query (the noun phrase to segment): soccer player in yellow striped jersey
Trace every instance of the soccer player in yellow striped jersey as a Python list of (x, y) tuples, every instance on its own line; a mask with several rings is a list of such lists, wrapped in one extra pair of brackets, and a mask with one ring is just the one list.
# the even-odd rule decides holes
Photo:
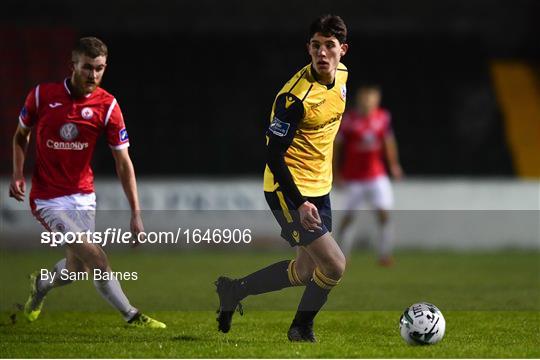
[[(339, 128), (342, 115), (345, 107), (347, 68), (339, 62), (333, 82), (329, 84), (323, 84), (318, 81), (316, 72), (310, 64), (304, 67), (289, 80), (277, 95), (272, 111), (267, 143), (274, 149), (276, 144), (289, 144), (284, 155), (285, 163), (297, 188), (292, 187), (289, 192), (285, 190), (297, 208), (305, 201), (304, 197), (316, 197), (328, 194), (331, 188), (332, 180), (332, 152), (334, 140)], [(281, 164), (273, 164), (270, 157), (269, 162), (265, 169), (264, 176), (264, 192), (273, 192), (281, 185), (294, 185), (283, 178), (280, 185), (270, 167), (279, 173), (281, 169), (275, 169)], [(283, 146), (279, 146), (278, 153), (282, 150)]]
[(307, 49), (312, 61), (292, 77), (279, 92), (274, 101), (267, 136), (267, 160), (264, 177), (265, 197), (282, 230), (280, 235), (297, 249), (296, 258), (275, 263), (239, 279), (220, 277), (216, 282), (220, 303), (218, 318), (218, 329), (223, 332), (229, 332), (233, 313), (245, 297), (277, 290), (292, 286), (306, 286), (288, 333), (289, 340), (315, 342), (313, 331), (314, 318), (324, 304), (331, 289), (339, 283), (345, 269), (345, 257), (331, 234), (331, 211), (329, 194), (332, 182), (332, 156), (333, 144), (345, 108), (347, 69), (340, 61), (348, 50), (346, 25), (338, 15), (323, 15), (314, 21), (310, 27)]

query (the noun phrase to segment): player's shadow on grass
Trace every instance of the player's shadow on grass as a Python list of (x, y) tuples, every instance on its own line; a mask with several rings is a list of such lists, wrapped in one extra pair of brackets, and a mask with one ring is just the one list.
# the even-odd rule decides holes
[(194, 336), (188, 335), (180, 335), (170, 338), (174, 341), (182, 341), (186, 342), (191, 341), (198, 341), (201, 339), (199, 338)]

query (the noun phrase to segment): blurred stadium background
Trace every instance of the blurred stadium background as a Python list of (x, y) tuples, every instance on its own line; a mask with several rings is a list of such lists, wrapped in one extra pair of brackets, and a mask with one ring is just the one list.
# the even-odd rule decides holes
[[(1, 16), (2, 89), (0, 109), (2, 118), (2, 172), (9, 171), (9, 145), (16, 118), (27, 91), (38, 82), (55, 81), (68, 73), (69, 51), (75, 38), (87, 35), (102, 37), (110, 47), (109, 68), (103, 85), (118, 98), (125, 114), (133, 144), (132, 150), (140, 176), (259, 176), (263, 168), (264, 132), (274, 94), (296, 69), (309, 62), (305, 49), (307, 26), (313, 18), (324, 12), (340, 13), (348, 24), (351, 50), (344, 61), (350, 69), (349, 92), (363, 82), (380, 82), (384, 91), (384, 103), (393, 113), (404, 166), (410, 176), (539, 176), (539, 89), (538, 62), (540, 51), (537, 39), (540, 29), (536, 16), (540, 11), (540, 5), (534, 0), (489, 0), (438, 2), (419, 0), (403, 2), (396, 0), (327, 3), (322, 1), (277, 2), (265, 0), (254, 3), (235, 1), (226, 3), (205, 0), (196, 2), (172, 1), (142, 2), (116, 1), (104, 9), (88, 10), (76, 2), (58, 1), (53, 5), (36, 1), (6, 1)], [(100, 147), (93, 167), (98, 174), (110, 175), (111, 162), (107, 147)]]

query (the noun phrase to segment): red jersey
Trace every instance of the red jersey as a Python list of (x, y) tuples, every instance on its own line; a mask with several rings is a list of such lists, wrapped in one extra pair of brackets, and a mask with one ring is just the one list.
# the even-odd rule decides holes
[(368, 115), (360, 115), (356, 110), (350, 110), (345, 113), (342, 122), (340, 132), (340, 138), (344, 145), (342, 174), (343, 180), (370, 180), (386, 173), (384, 162), (384, 139), (391, 131), (390, 115), (388, 111), (378, 108)]
[(94, 193), (93, 174), (90, 163), (97, 140), (101, 133), (105, 132), (109, 146), (114, 149), (121, 149), (129, 146), (128, 136), (120, 108), (115, 98), (105, 90), (98, 88), (86, 97), (80, 99), (72, 97), (68, 84), (69, 78), (62, 82), (41, 84), (32, 89), (28, 95), (19, 117), (20, 126), (27, 128), (33, 127), (36, 138), (36, 155), (30, 199), (47, 199), (79, 193)]

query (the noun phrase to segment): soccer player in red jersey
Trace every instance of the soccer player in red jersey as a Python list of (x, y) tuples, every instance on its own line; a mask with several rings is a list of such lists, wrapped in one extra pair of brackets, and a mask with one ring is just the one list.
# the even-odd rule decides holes
[[(134, 168), (128, 152), (129, 141), (121, 110), (115, 98), (99, 86), (107, 65), (108, 49), (102, 41), (94, 37), (80, 38), (72, 52), (72, 74), (62, 82), (39, 84), (29, 92), (19, 117), (19, 124), (13, 139), (13, 172), (10, 188), (10, 196), (22, 202), (26, 194), (23, 172), (27, 146), (33, 129), (36, 137), (36, 159), (30, 195), (30, 203), (33, 214), (48, 231), (77, 233), (95, 230), (95, 202), (93, 175), (90, 163), (98, 137), (104, 132), (115, 161), (117, 173), (132, 211), (131, 222), (131, 232), (136, 235), (144, 230), (140, 212)], [(57, 263), (46, 278), (35, 273), (31, 275), (31, 293), (23, 311), (28, 321), (35, 321), (40, 314), (44, 298), (51, 289), (71, 283), (69, 274), (88, 271), (112, 274), (107, 256), (99, 245), (87, 241), (65, 244), (66, 256)], [(95, 288), (109, 303), (119, 311), (127, 322), (135, 326), (151, 328), (165, 328), (164, 324), (141, 313), (129, 303), (121, 288), (119, 281), (113, 275), (108, 280), (94, 279)]]
[(342, 236), (353, 220), (353, 211), (362, 209), (366, 203), (375, 209), (380, 230), (380, 237), (378, 245), (379, 263), (384, 266), (392, 265), (393, 230), (390, 222), (389, 211), (393, 205), (393, 196), (390, 182), (387, 176), (384, 161), (386, 159), (390, 173), (394, 179), (399, 180), (402, 176), (402, 170), (399, 160), (396, 141), (392, 130), (390, 112), (380, 107), (381, 91), (378, 86), (365, 86), (358, 89), (356, 96), (356, 108), (352, 109), (345, 113), (336, 145), (336, 150), (340, 155), (341, 164), (340, 179), (345, 189), (346, 211), (337, 232), (343, 238), (342, 247), (345, 253), (349, 253), (352, 246), (353, 236)]

